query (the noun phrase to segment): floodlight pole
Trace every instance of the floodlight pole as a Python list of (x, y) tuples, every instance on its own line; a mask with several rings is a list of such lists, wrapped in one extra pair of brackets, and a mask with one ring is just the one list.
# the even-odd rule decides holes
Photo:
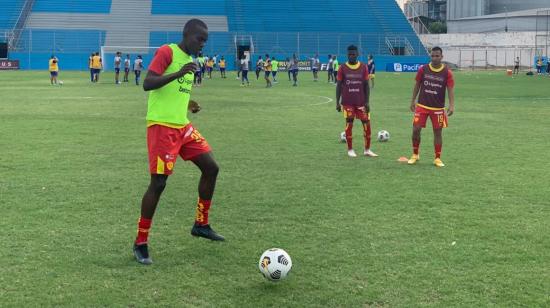
[(504, 6), (505, 14), (505, 32), (508, 32), (508, 22), (507, 17), (508, 19), (508, 13), (507, 8), (508, 7)]

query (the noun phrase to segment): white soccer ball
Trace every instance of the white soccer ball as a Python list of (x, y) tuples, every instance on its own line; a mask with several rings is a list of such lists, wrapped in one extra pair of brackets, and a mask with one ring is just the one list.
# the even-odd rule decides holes
[(290, 257), (287, 252), (282, 249), (277, 248), (273, 248), (265, 251), (261, 256), (259, 262), (259, 269), (266, 279), (275, 282), (283, 280), (287, 276), (290, 271), (292, 267), (292, 262)]
[(385, 142), (389, 140), (390, 139), (390, 135), (388, 131), (382, 130), (380, 132), (379, 130), (377, 137), (378, 141), (383, 142)]
[(60, 85), (63, 85), (63, 81), (59, 80), (61, 81), (58, 81), (59, 86)]
[(345, 143), (346, 143), (346, 136), (345, 132), (341, 132), (340, 135), (340, 142)]

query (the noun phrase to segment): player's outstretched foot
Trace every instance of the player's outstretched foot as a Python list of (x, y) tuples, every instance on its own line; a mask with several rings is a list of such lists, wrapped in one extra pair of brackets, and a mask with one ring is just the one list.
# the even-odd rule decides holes
[(224, 241), (225, 239), (224, 237), (218, 234), (211, 228), (209, 224), (205, 225), (200, 225), (196, 223), (195, 223), (191, 231), (191, 235), (198, 237), (201, 237), (209, 239), (215, 241)]
[(412, 165), (416, 164), (419, 159), (419, 155), (415, 154), (413, 154), (410, 159), (409, 159), (407, 163), (410, 165)]
[(146, 244), (147, 243), (138, 245), (134, 243), (133, 250), (134, 256), (137, 262), (138, 262), (145, 265), (149, 265), (153, 263), (151, 258), (150, 258), (148, 250), (148, 245)]
[(348, 153), (348, 156), (353, 158), (357, 157), (357, 155), (353, 149), (349, 150), (348, 149), (347, 155)]
[(373, 151), (369, 149), (365, 149), (364, 151), (364, 155), (370, 157), (378, 157), (378, 155), (373, 152)]
[(445, 166), (441, 159), (440, 158), (436, 158), (434, 161), (434, 165), (437, 167), (443, 167)]

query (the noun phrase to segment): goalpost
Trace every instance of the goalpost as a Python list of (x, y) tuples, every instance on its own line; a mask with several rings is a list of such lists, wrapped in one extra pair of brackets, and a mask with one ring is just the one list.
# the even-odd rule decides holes
[(159, 47), (139, 47), (117, 46), (101, 46), (100, 50), (103, 67), (103, 71), (114, 68), (114, 58), (117, 52), (121, 52), (121, 69), (124, 69), (124, 59), (126, 59), (126, 55), (130, 55), (131, 62), (130, 63), (131, 70), (133, 70), (133, 62), (139, 54), (141, 55), (144, 63), (149, 63), (152, 58), (153, 58), (154, 54)]

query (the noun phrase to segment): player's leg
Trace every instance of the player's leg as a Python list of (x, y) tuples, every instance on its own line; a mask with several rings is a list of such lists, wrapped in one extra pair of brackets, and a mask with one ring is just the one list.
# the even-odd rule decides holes
[(364, 115), (362, 113), (361, 118), (363, 129), (364, 142), (365, 146), (364, 151), (364, 155), (370, 157), (377, 157), (378, 155), (371, 150), (371, 134), (372, 136), (371, 127), (370, 114), (363, 111)]
[(437, 111), (431, 111), (430, 116), (434, 133), (434, 151), (435, 155), (434, 164), (438, 167), (445, 167), (441, 160), (442, 142), (442, 129), (447, 127), (447, 116), (444, 110), (439, 110)]
[(375, 84), (375, 77), (373, 73), (369, 79), (370, 79), (371, 88), (374, 88)]
[(225, 240), (224, 237), (218, 234), (211, 228), (208, 220), (208, 216), (219, 170), (219, 168), (211, 152), (209, 152), (197, 156), (191, 160), (201, 171), (201, 175), (198, 188), (199, 198), (197, 205), (195, 222), (191, 232), (192, 235), (202, 237), (213, 240), (220, 241)]
[(413, 124), (412, 136), (412, 140), (413, 154), (409, 160), (408, 159), (408, 164), (416, 164), (419, 159), (419, 148), (421, 140), (421, 134), (422, 126), (414, 125)]
[(434, 135), (434, 147), (435, 157), (434, 164), (438, 167), (444, 167), (444, 165), (442, 161), (441, 161), (442, 141), (442, 128), (435, 128), (433, 129)]
[(273, 71), (272, 73), (273, 77), (273, 82), (276, 83), (277, 83), (276, 76), (278, 72), (277, 71)]
[(297, 83), (298, 79), (297, 81), (298, 70), (296, 69), (294, 69), (292, 75), (293, 73), (293, 82), (294, 80), (293, 86), (297, 86)]

